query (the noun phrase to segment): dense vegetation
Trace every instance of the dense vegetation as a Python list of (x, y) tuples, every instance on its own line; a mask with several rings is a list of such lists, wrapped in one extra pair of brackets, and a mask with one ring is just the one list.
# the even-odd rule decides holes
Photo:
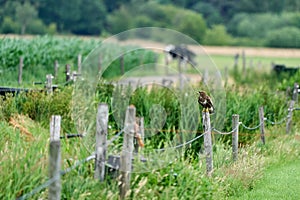
[[(16, 71), (19, 65), (20, 57), (23, 57), (23, 78), (25, 85), (37, 81), (44, 81), (46, 73), (54, 75), (54, 65), (57, 60), (58, 63), (58, 73), (61, 75), (64, 73), (66, 64), (70, 64), (72, 69), (76, 71), (78, 64), (78, 55), (80, 54), (84, 60), (93, 49), (99, 46), (102, 40), (96, 39), (87, 40), (74, 37), (69, 38), (65, 37), (42, 36), (29, 39), (18, 39), (4, 38), (0, 40), (0, 83), (3, 85), (12, 85), (16, 84)], [(144, 63), (142, 64), (153, 63), (157, 59), (154, 52), (145, 50), (139, 50), (130, 52), (123, 56), (123, 63), (125, 72), (129, 70), (138, 63)], [(121, 75), (120, 64), (120, 60), (116, 59), (113, 63), (110, 64), (109, 69), (104, 72), (103, 76), (111, 78)], [(54, 81), (54, 83), (62, 84), (66, 78), (62, 76), (59, 76)], [(127, 47), (115, 46), (113, 48), (125, 51)], [(138, 60), (142, 57), (142, 61)]]
[[(266, 132), (267, 142), (264, 147), (259, 141), (259, 130), (248, 130), (240, 126), (240, 144), (239, 161), (234, 164), (231, 160), (230, 136), (214, 136), (214, 176), (208, 177), (205, 173), (205, 158), (199, 151), (203, 140), (199, 140), (183, 151), (173, 151), (177, 158), (157, 170), (149, 167), (145, 173), (132, 173), (130, 199), (169, 199), (173, 197), (181, 197), (185, 199), (224, 199), (230, 197), (239, 197), (245, 191), (251, 190), (261, 176), (264, 168), (273, 163), (284, 163), (300, 157), (299, 143), (293, 136), (285, 136), (285, 125), (273, 126), (266, 122)], [(2, 96), (0, 100), (0, 130), (2, 139), (0, 145), (1, 170), (0, 175), (0, 199), (14, 199), (27, 193), (44, 183), (47, 179), (49, 128), (49, 116), (56, 114), (62, 116), (62, 134), (77, 132), (72, 116), (72, 102), (75, 88), (71, 85), (65, 87), (61, 87), (50, 95), (43, 92), (34, 92)], [(287, 102), (291, 97), (290, 93), (287, 97), (285, 91), (288, 86), (292, 87), (294, 82), (299, 81), (300, 73), (296, 74), (292, 77), (285, 75), (278, 77), (271, 76), (269, 72), (263, 72), (249, 67), (247, 74), (242, 76), (239, 66), (236, 70), (230, 70), (230, 76), (233, 80), (233, 84), (229, 84), (225, 87), (226, 97), (226, 114), (223, 132), (232, 130), (231, 119), (232, 114), (239, 114), (241, 122), (251, 127), (258, 125), (258, 107), (264, 105), (265, 116), (268, 120), (277, 122), (287, 115)], [(109, 130), (108, 137), (112, 138), (120, 128), (113, 116), (121, 109), (113, 107), (115, 98), (129, 99), (129, 104), (135, 104), (138, 116), (144, 116), (146, 128), (152, 122), (151, 113), (151, 107), (156, 104), (163, 107), (168, 115), (160, 133), (152, 137), (146, 139), (146, 150), (160, 148), (168, 144), (170, 138), (174, 137), (180, 126), (181, 115), (180, 98), (197, 100), (197, 96), (186, 90), (183, 96), (175, 96), (183, 93), (179, 90), (157, 87), (136, 89), (134, 93), (130, 93), (131, 88), (115, 86), (107, 79), (98, 83), (95, 96), (91, 105), (95, 107), (100, 102), (107, 102), (110, 108), (109, 115)], [(26, 53), (26, 65), (32, 68), (31, 72), (40, 71), (39, 75), (35, 74), (36, 78), (41, 78), (52, 69), (53, 61), (57, 59), (62, 63), (70, 63), (75, 66), (78, 53), (85, 55), (88, 49), (96, 45), (97, 41), (84, 41), (77, 39), (61, 39), (49, 37), (42, 37), (35, 40), (2, 40), (1, 63), (1, 70), (13, 69), (18, 63), (14, 58)], [(108, 178), (105, 182), (101, 183), (93, 179), (94, 163), (90, 162), (82, 165), (63, 176), (62, 181), (62, 199), (118, 199), (118, 182)], [(84, 139), (62, 140), (62, 168), (65, 169), (75, 164), (75, 160), (86, 158), (93, 150), (93, 143)], [(140, 57), (137, 53), (146, 53), (142, 60), (152, 62), (157, 59), (152, 51), (129, 53), (125, 65), (140, 63)], [(47, 198), (47, 189), (33, 195), (34, 199)], [(15, 78), (3, 73), (1, 77), (1, 82), (10, 81)], [(106, 75), (110, 77), (119, 76), (119, 70), (112, 70)], [(299, 124), (293, 123), (293, 132), (299, 133)], [(300, 119), (298, 113), (292, 116), (295, 123)], [(63, 79), (63, 73), (60, 73), (57, 81), (58, 85)], [(115, 146), (119, 147), (122, 139), (114, 141)], [(199, 83), (193, 87), (197, 89), (205, 87)], [(201, 134), (202, 130), (200, 123), (196, 130)], [(194, 108), (187, 107), (184, 111), (188, 113)], [(120, 62), (112, 63), (111, 69)], [(96, 123), (91, 120), (88, 125)]]
[(139, 1), (135, 0), (127, 1), (123, 0), (111, 1), (107, 0), (103, 1), (88, 1), (78, 0), (70, 2), (62, 2), (58, 3), (52, 0), (46, 0), (41, 2), (37, 0), (25, 0), (19, 1), (16, 0), (12, 1), (0, 1), (0, 33), (7, 33), (36, 34), (44, 34), (67, 33), (85, 35), (100, 35), (115, 34), (132, 28), (153, 26), (174, 29), (188, 35), (202, 44), (213, 45), (236, 45), (282, 47), (289, 47), (296, 48), (300, 47), (299, 37), (300, 33), (299, 15), (300, 5), (298, 0), (278, 0), (263, 2), (259, 1), (233, 0), (228, 1), (218, 0), (211, 1), (207, 0), (198, 1), (192, 0), (147, 0)]

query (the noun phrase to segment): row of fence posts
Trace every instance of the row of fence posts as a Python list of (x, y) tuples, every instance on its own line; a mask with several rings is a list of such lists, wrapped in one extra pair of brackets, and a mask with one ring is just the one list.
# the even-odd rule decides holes
[[(213, 171), (213, 159), (212, 151), (213, 153), (212, 146), (211, 133), (210, 116), (208, 112), (203, 112), (202, 115), (203, 122), (203, 126), (204, 132), (207, 134), (204, 134), (204, 145), (206, 156), (206, 166), (207, 174), (210, 175)], [(240, 125), (239, 119), (239, 115), (235, 114), (232, 117), (232, 149), (233, 161), (237, 161), (238, 157), (238, 143), (239, 123)], [(298, 99), (299, 85), (295, 82), (293, 94), (293, 99), (290, 101), (288, 109), (288, 113), (286, 119), (286, 134), (291, 134), (292, 122), (293, 111), (295, 108), (295, 103)], [(259, 106), (259, 118), (260, 124), (259, 122), (260, 134), (261, 141), (264, 146), (266, 142), (265, 139), (265, 122), (266, 118), (264, 116), (264, 110), (262, 105), (260, 108)]]
[[(66, 78), (66, 82), (77, 79), (76, 78), (76, 77), (81, 75), (82, 67), (82, 56), (80, 53), (77, 57), (77, 72), (75, 71), (71, 72), (71, 69), (70, 64), (66, 64), (66, 72), (65, 70)], [(20, 85), (22, 84), (22, 80), (24, 64), (24, 58), (22, 55), (19, 60), (18, 73), (18, 84)], [(48, 76), (52, 75), (52, 78), (56, 78), (58, 75), (58, 68), (59, 64), (57, 60), (55, 60), (54, 65), (54, 75), (50, 74), (47, 74), (46, 77), (48, 81), (47, 75)]]
[[(82, 56), (80, 53), (77, 57), (77, 72), (75, 71), (71, 72), (70, 64), (66, 64), (66, 72), (65, 70), (66, 76), (66, 82), (76, 79), (76, 76), (80, 76), (81, 75), (82, 67)], [(25, 57), (21, 56), (19, 61), (18, 72), (18, 84), (21, 85), (22, 83), (22, 76), (24, 64), (24, 58)], [(121, 75), (124, 75), (125, 71), (124, 64), (124, 55), (121, 55), (119, 59), (120, 61), (120, 69)], [(58, 75), (58, 68), (59, 64), (57, 60), (55, 60), (54, 65), (54, 73), (53, 78), (56, 78)], [(99, 55), (98, 62), (98, 70), (101, 71), (102, 69), (102, 62), (101, 55)]]
[[(120, 158), (120, 169), (119, 167), (120, 174), (119, 178), (120, 198), (124, 199), (130, 188), (130, 181), (133, 157), (133, 152), (138, 152), (138, 145), (134, 145), (134, 140), (137, 135), (137, 131), (143, 136), (144, 131), (143, 120), (136, 118), (136, 108), (132, 105), (127, 108), (124, 129), (124, 135), (122, 151)], [(100, 103), (98, 106), (96, 122), (96, 131), (95, 160), (95, 169), (94, 178), (103, 181), (105, 178), (105, 168), (107, 153), (107, 147), (111, 144), (107, 141), (108, 127), (108, 118), (109, 112), (108, 105), (104, 103)], [(60, 199), (61, 188), (60, 173), (61, 166), (60, 164), (61, 160), (60, 149), (60, 126), (61, 116), (52, 116), (50, 124), (50, 144), (49, 167), (50, 178), (57, 178), (49, 187), (49, 199)], [(213, 161), (212, 138), (211, 136), (212, 130), (210, 122), (210, 114), (207, 112), (202, 112), (202, 117), (204, 136), (204, 147), (206, 155), (206, 166), (207, 174), (211, 175), (213, 171)], [(239, 120), (239, 115), (235, 114), (232, 117), (232, 153), (233, 161), (238, 161), (238, 156)], [(294, 86), (293, 98), (290, 102), (288, 112), (286, 126), (286, 132), (288, 135), (291, 131), (292, 117), (295, 103), (298, 99), (299, 86), (296, 82)], [(263, 106), (259, 107), (260, 135), (262, 143), (265, 144), (265, 126), (264, 122), (265, 120)]]
[[(120, 174), (119, 178), (120, 184), (119, 186), (120, 190), (120, 198), (124, 199), (126, 195), (130, 188), (130, 180), (132, 167), (133, 155), (133, 151), (138, 152), (138, 146), (134, 144), (134, 140), (136, 136), (136, 132), (138, 128), (140, 134), (143, 134), (143, 118), (136, 118), (136, 108), (132, 105), (127, 108), (125, 122), (124, 127), (124, 135), (122, 151), (120, 158), (120, 166), (119, 170)], [(61, 116), (52, 116), (50, 123), (50, 139), (49, 162), (49, 179), (55, 179), (52, 184), (49, 185), (49, 199), (60, 199), (61, 189), (60, 170), (61, 172), (60, 134), (60, 130)], [(108, 113), (109, 115), (108, 105), (103, 103), (98, 104), (98, 109), (96, 121), (96, 134), (95, 157), (95, 167), (94, 178), (103, 181), (105, 178), (105, 168), (107, 153), (107, 148), (109, 144), (107, 140), (108, 126)]]

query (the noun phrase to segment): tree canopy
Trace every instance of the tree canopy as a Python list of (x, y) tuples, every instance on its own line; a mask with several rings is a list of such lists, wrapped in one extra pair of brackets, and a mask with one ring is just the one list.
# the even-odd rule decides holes
[[(237, 38), (246, 38), (252, 40), (263, 40), (263, 44), (269, 45), (274, 43), (267, 37), (274, 36), (274, 30), (289, 27), (279, 32), (283, 34), (287, 30), (299, 31), (300, 27), (300, 0), (274, 0), (270, 1), (252, 0), (200, 0), (113, 0), (104, 0), (100, 1), (88, 0), (59, 1), (53, 0), (0, 0), (0, 33), (35, 34), (53, 34), (57, 33), (64, 34), (92, 35), (113, 34), (136, 27), (148, 27), (150, 26), (174, 29), (190, 36), (198, 42), (212, 40), (212, 37), (205, 35), (210, 34), (219, 35), (214, 32), (221, 33), (226, 38), (226, 43), (233, 43), (228, 39)], [(218, 38), (217, 43), (223, 40)]]

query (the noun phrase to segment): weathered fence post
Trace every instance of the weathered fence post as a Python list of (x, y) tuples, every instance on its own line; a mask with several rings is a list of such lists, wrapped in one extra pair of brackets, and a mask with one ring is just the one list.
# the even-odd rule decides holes
[(237, 70), (238, 66), (239, 54), (237, 53), (234, 57), (234, 71), (237, 72), (238, 68)]
[(124, 58), (123, 54), (120, 58), (120, 65), (121, 75), (124, 75), (125, 72), (124, 67)]
[(108, 109), (108, 105), (101, 102), (98, 106), (98, 110), (96, 120), (96, 145), (95, 150), (96, 148), (95, 163), (95, 171), (94, 178), (103, 181), (105, 177), (105, 170), (106, 150), (107, 135), (108, 127), (108, 113), (109, 113)]
[(291, 88), (289, 85), (286, 90), (286, 95), (287, 103), (290, 99)]
[(298, 102), (298, 94), (299, 84), (298, 83), (294, 83), (293, 98), (293, 99), (297, 105)]
[(204, 129), (204, 145), (206, 156), (206, 166), (207, 174), (210, 176), (212, 174), (213, 168), (213, 159), (212, 144), (211, 131), (210, 116), (209, 112), (202, 112), (203, 123)]
[(123, 146), (121, 155), (120, 160), (120, 186), (119, 184), (120, 192), (120, 197), (121, 199), (125, 199), (126, 195), (130, 188), (130, 181), (132, 165), (132, 161), (133, 155), (132, 157), (133, 151), (133, 139), (135, 131), (135, 122), (136, 124), (135, 117), (136, 111), (135, 106), (131, 105), (127, 108), (125, 122)]
[(51, 116), (50, 127), (50, 139), (49, 160), (49, 178), (52, 179), (56, 179), (53, 183), (49, 185), (49, 200), (55, 200), (60, 199), (61, 193), (61, 185), (60, 174), (61, 166), (60, 137), (60, 132), (61, 116)]
[(55, 60), (54, 67), (54, 77), (56, 78), (58, 74), (58, 62), (59, 61)]
[(232, 149), (233, 161), (237, 161), (238, 159), (238, 138), (239, 126), (238, 128), (239, 124), (239, 115), (235, 114), (232, 117), (232, 126), (233, 130), (232, 135)]
[(78, 56), (77, 62), (78, 70), (78, 74), (81, 74), (82, 62), (82, 56), (80, 53)]
[(259, 109), (259, 113), (260, 127), (261, 139), (263, 144), (265, 144), (265, 137), (264, 122), (265, 118), (264, 117), (264, 112), (263, 107), (262, 105)]
[(52, 81), (53, 77), (52, 74), (47, 74), (46, 77), (46, 90), (48, 94), (51, 94), (53, 91), (52, 85)]
[(291, 100), (289, 105), (287, 118), (286, 129), (286, 134), (289, 134), (291, 132), (292, 120), (292, 116), (295, 103), (295, 101), (293, 100)]
[(182, 67), (183, 59), (182, 61), (179, 57), (178, 61), (178, 65), (179, 79), (179, 87), (181, 91), (184, 87), (184, 84), (182, 71)]
[(242, 67), (243, 75), (246, 76), (246, 59), (245, 50), (243, 50), (242, 53)]
[(66, 76), (66, 82), (70, 81), (71, 77), (71, 73), (70, 69), (71, 71), (70, 66), (69, 64), (66, 64), (66, 72), (65, 70)]
[(209, 77), (208, 79), (209, 74), (207, 69), (206, 68), (202, 77), (202, 81), (204, 85), (208, 85), (208, 81)]
[(18, 84), (21, 85), (22, 83), (22, 72), (24, 64), (23, 63), (24, 59), (22, 55), (20, 58), (18, 74)]
[(225, 66), (224, 71), (224, 75), (225, 79), (224, 84), (225, 88), (228, 84), (228, 76), (229, 78), (228, 71), (228, 66)]
[(143, 146), (144, 138), (144, 118), (142, 117), (140, 118), (136, 118), (136, 135), (134, 139), (134, 152), (137, 153), (138, 153), (140, 145), (141, 146)]
[(169, 65), (168, 53), (163, 54), (165, 55), (165, 75), (168, 75), (169, 73), (168, 67)]

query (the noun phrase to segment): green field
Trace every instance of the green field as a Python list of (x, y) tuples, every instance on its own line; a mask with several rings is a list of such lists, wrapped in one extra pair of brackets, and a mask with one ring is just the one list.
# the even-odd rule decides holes
[[(249, 68), (253, 68), (259, 70), (265, 70), (270, 72), (272, 68), (272, 63), (279, 64), (283, 64), (287, 66), (288, 67), (299, 67), (300, 63), (300, 62), (299, 58), (295, 58), (275, 57), (265, 57), (253, 56), (250, 56), (246, 57), (246, 67)], [(223, 55), (210, 55), (211, 58), (216, 65), (219, 69), (224, 69), (224, 67), (228, 67), (230, 69), (234, 64), (234, 58), (233, 56)], [(243, 59), (239, 58), (239, 62), (240, 68), (242, 65), (242, 60)]]

